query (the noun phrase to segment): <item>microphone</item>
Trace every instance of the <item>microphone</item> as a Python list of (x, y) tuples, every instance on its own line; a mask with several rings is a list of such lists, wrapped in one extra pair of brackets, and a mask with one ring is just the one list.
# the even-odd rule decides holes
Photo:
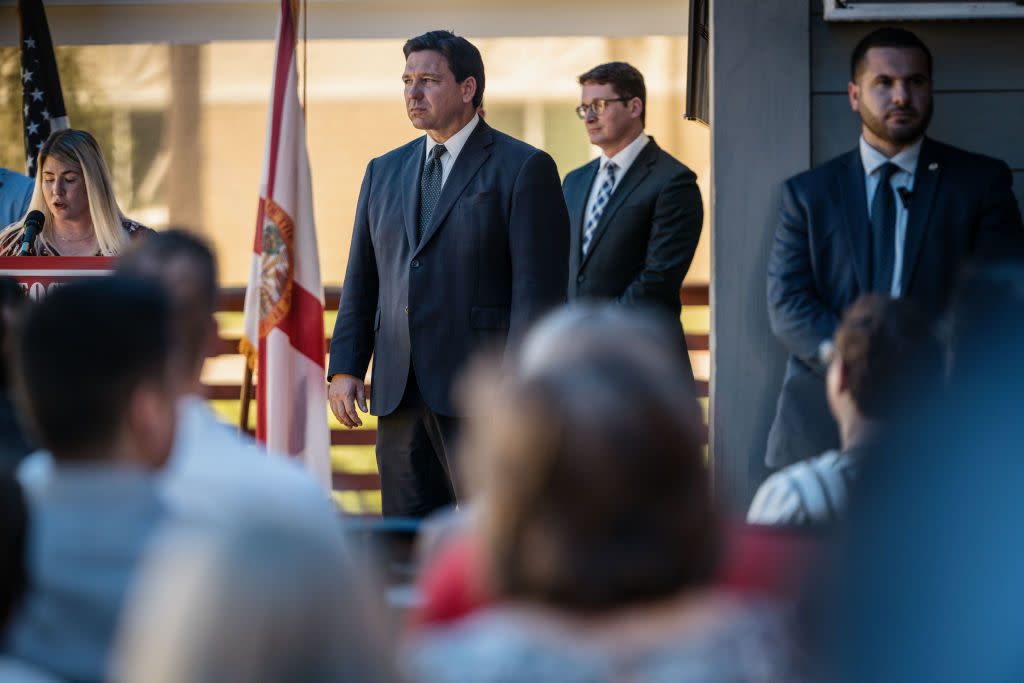
[(42, 229), (45, 219), (43, 213), (37, 209), (29, 213), (24, 221), (24, 231), (21, 243), (21, 248), (18, 255), (23, 256), (32, 254), (34, 247), (34, 241)]
[(909, 211), (909, 206), (911, 198), (913, 193), (905, 187), (900, 187), (896, 189), (899, 195), (904, 209)]

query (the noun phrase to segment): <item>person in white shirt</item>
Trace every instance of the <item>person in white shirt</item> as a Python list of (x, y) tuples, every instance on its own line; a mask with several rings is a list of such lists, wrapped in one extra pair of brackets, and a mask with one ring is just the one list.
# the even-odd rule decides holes
[(299, 463), (264, 449), (218, 418), (202, 397), (201, 375), (203, 364), (217, 340), (217, 324), (214, 317), (218, 293), (216, 260), (210, 248), (199, 237), (180, 230), (167, 230), (154, 235), (122, 256), (117, 267), (118, 272), (157, 280), (169, 291), (176, 307), (177, 344), (185, 369), (180, 376), (180, 396), (177, 407), (178, 423), (173, 452), (161, 476), (160, 489), (168, 504), (179, 516), (210, 520), (243, 511), (249, 506), (299, 508), (334, 522), (336, 510), (323, 486)]
[(883, 436), (884, 426), (897, 423), (910, 407), (941, 390), (944, 377), (944, 350), (926, 318), (911, 302), (882, 295), (865, 295), (852, 305), (838, 327), (830, 350), (826, 382), (828, 405), (840, 428), (842, 449), (828, 451), (817, 457), (792, 464), (772, 474), (759, 488), (748, 511), (747, 522), (754, 524), (805, 526), (831, 524), (842, 518), (850, 493), (864, 460)]

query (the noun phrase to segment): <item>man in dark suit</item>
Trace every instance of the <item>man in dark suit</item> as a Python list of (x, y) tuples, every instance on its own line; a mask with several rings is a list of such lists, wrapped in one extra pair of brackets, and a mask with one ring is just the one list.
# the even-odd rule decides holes
[(555, 164), (548, 154), (490, 128), (477, 114), (484, 91), (484, 70), (479, 51), (465, 39), (444, 31), (433, 31), (406, 42), (405, 101), (412, 125), (428, 134), (369, 162), (358, 201), (350, 255), (332, 342), (328, 372), (330, 406), (342, 424), (352, 427), (362, 424), (355, 407), (366, 413), (363, 379), (372, 353), (374, 360), (370, 407), (378, 419), (377, 456), (385, 515), (420, 516), (459, 499), (459, 469), (451, 451), (460, 413), (451, 396), (453, 380), (473, 354), (484, 347), (501, 347), (519, 339), (533, 319), (564, 300), (568, 256), (568, 219)]
[[(584, 122), (591, 142), (602, 150), (600, 157), (568, 174), (562, 186), (570, 216), (570, 237), (568, 295), (569, 300), (612, 300), (665, 313), (678, 325), (681, 310), (680, 287), (693, 258), (701, 231), (703, 208), (695, 174), (663, 150), (645, 133), (646, 91), (642, 74), (628, 63), (614, 62), (597, 66), (579, 77), (581, 104), (575, 111)], [(680, 328), (680, 339), (685, 353), (685, 339)]]
[(791, 353), (768, 442), (766, 463), (776, 468), (838, 446), (838, 434), (824, 397), (825, 350), (845, 309), (863, 293), (876, 292), (912, 298), (926, 313), (940, 313), (946, 306), (961, 266), (969, 260), (1020, 254), (1024, 231), (1006, 163), (949, 146), (924, 137), (932, 112), (932, 62), (929, 50), (911, 31), (883, 27), (862, 38), (851, 56), (850, 105), (863, 121), (859, 148), (786, 181), (768, 267), (767, 286), (768, 309), (774, 333)]

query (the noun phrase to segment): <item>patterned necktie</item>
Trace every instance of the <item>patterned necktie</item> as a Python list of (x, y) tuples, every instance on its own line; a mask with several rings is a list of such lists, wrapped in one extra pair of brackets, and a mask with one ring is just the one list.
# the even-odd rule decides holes
[(879, 182), (873, 197), (871, 207), (871, 219), (873, 254), (873, 261), (871, 291), (888, 294), (891, 290), (895, 262), (895, 228), (896, 216), (895, 195), (890, 183), (891, 175), (900, 169), (889, 161), (880, 167)]
[(421, 241), (430, 221), (441, 192), (443, 172), (442, 165), (440, 158), (447, 150), (443, 144), (437, 144), (431, 150), (427, 161), (424, 166), (421, 177), (419, 218), (417, 226), (417, 243)]
[(604, 209), (607, 205), (615, 182), (615, 174), (617, 167), (615, 163), (610, 161), (605, 167), (605, 177), (590, 209), (585, 225), (582, 243), (582, 255), (586, 255)]

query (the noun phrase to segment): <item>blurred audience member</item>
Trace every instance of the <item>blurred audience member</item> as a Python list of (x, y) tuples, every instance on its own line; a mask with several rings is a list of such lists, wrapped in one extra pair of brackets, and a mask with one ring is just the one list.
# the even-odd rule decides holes
[(5, 168), (0, 168), (0, 227), (6, 226), (22, 218), (28, 211), (34, 185), (33, 179)]
[(169, 291), (174, 305), (174, 341), (185, 367), (179, 376), (178, 425), (173, 453), (161, 476), (161, 488), (167, 502), (179, 516), (213, 519), (254, 506), (262, 508), (296, 506), (318, 512), (328, 524), (335, 524), (336, 511), (325, 490), (301, 464), (276, 454), (269, 454), (251, 440), (239, 436), (237, 429), (221, 422), (203, 399), (202, 371), (204, 362), (213, 353), (218, 339), (217, 324), (214, 316), (218, 302), (217, 263), (209, 246), (198, 236), (179, 230), (167, 230), (134, 245), (119, 260), (116, 272), (158, 281)]
[(813, 643), (820, 653), (821, 679), (839, 683), (909, 681), (991, 683), (1024, 680), (1024, 661), (1020, 654), (1020, 633), (1024, 631), (1024, 581), (1024, 544), (1020, 544), (1020, 521), (1024, 516), (1021, 484), (1024, 480), (1024, 428), (1019, 401), (1024, 380), (1024, 265), (1004, 265), (979, 269), (968, 276), (954, 296), (951, 317), (953, 359), (951, 391), (941, 401), (922, 394), (919, 409), (888, 433), (882, 446), (885, 457), (871, 458), (862, 472), (859, 495), (853, 498), (846, 541), (822, 592), (813, 603), (816, 618), (808, 632), (824, 636), (824, 643)]
[(26, 299), (20, 284), (9, 276), (0, 276), (0, 473), (12, 472), (23, 457), (34, 449), (27, 438), (17, 414), (10, 392), (10, 380), (8, 367), (13, 355), (13, 345)]
[(857, 300), (846, 312), (835, 334), (826, 376), (826, 390), (829, 407), (839, 427), (842, 450), (832, 450), (812, 459), (792, 464), (773, 474), (761, 485), (749, 509), (747, 521), (752, 524), (804, 525), (831, 524), (843, 516), (849, 494), (849, 488), (863, 463), (864, 457), (872, 451), (883, 424), (900, 420), (920, 395), (940, 391), (944, 378), (944, 360), (943, 349), (928, 320), (910, 301), (881, 295), (866, 295)]
[(3, 653), (63, 678), (79, 681), (104, 681), (108, 655), (122, 601), (144, 547), (163, 514), (152, 471), (162, 465), (170, 453), (174, 428), (174, 392), (169, 302), (161, 289), (150, 282), (125, 278), (105, 278), (63, 286), (28, 312), (14, 363), (16, 394), (31, 431), (52, 454), (56, 467), (47, 483), (28, 495), (29, 524), (26, 551), (29, 587), (6, 635)]
[[(45, 218), (42, 230), (33, 242), (33, 254), (41, 256), (113, 256), (119, 254), (133, 238), (152, 233), (150, 229), (124, 217), (115, 198), (109, 172), (100, 147), (91, 134), (83, 130), (65, 129), (53, 133), (40, 149), (38, 158), (39, 170), (29, 209), (41, 211)], [(0, 231), (0, 256), (18, 255), (25, 230), (24, 218)]]
[(13, 478), (0, 473), (0, 552), (0, 611), (0, 637), (2, 637), (8, 622), (19, 602), (26, 587), (26, 577), (24, 557), (25, 538), (27, 523), (27, 512), (23, 494), (20, 486)]
[(543, 321), (524, 344), (522, 364), (515, 375), (497, 383), (483, 376), (472, 394), (479, 415), (468, 431), (465, 447), (479, 467), (474, 488), (484, 577), (498, 603), (447, 626), (422, 631), (409, 643), (410, 668), (425, 681), (613, 681), (749, 681), (788, 680), (781, 616), (772, 607), (748, 605), (711, 587), (718, 567), (721, 538), (703, 455), (700, 424), (676, 343), (667, 348), (642, 315), (620, 307), (614, 313), (603, 309), (566, 309)]
[(392, 653), (385, 647), (380, 610), (370, 610), (367, 597), (373, 592), (349, 561), (341, 534), (294, 510), (281, 514), (266, 510), (219, 525), (177, 528), (158, 543), (147, 561), (119, 633), (114, 681), (164, 683), (230, 682), (235, 683), (354, 683), (395, 681)]

